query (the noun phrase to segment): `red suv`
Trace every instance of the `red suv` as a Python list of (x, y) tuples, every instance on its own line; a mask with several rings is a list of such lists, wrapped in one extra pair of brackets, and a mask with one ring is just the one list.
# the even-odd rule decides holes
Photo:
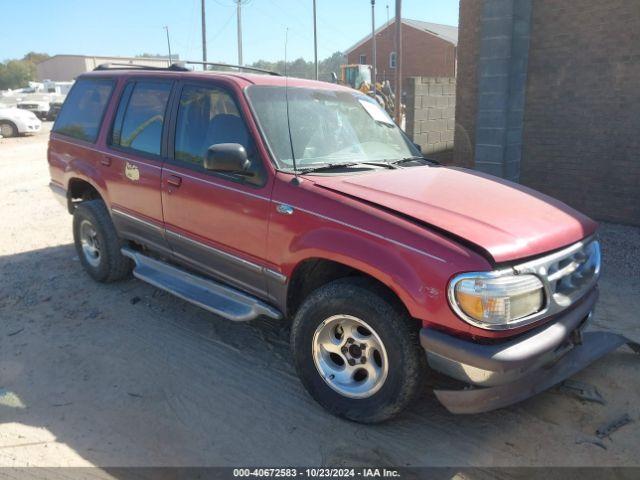
[(519, 185), (470, 170), (441, 166), (425, 158), (373, 99), (354, 90), (332, 84), (264, 74), (232, 72), (193, 72), (177, 65), (166, 69), (103, 66), (77, 79), (62, 108), (51, 133), (48, 152), (52, 188), (74, 217), (73, 230), (78, 255), (87, 273), (100, 283), (123, 279), (133, 269), (134, 276), (232, 321), (247, 321), (265, 317), (290, 319), (292, 356), (303, 385), (316, 400), (334, 414), (362, 422), (378, 422), (397, 414), (419, 395), (428, 372), (438, 371), (458, 381), (434, 392), (451, 412), (478, 412), (503, 407), (551, 387), (627, 340), (610, 333), (582, 333), (596, 304), (600, 254), (595, 222), (560, 202)]

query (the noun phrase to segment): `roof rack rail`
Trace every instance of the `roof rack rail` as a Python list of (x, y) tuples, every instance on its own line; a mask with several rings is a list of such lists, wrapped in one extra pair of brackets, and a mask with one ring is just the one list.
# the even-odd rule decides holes
[(127, 63), (103, 63), (94, 68), (94, 71), (109, 70), (116, 70), (129, 69), (136, 70), (175, 71), (190, 71), (185, 66), (178, 63), (174, 63), (166, 67), (158, 67), (154, 66), (137, 64)]
[(240, 65), (221, 63), (210, 62), (192, 61), (184, 61), (181, 63), (187, 64), (198, 65), (219, 67), (232, 68), (254, 72), (262, 73), (275, 76), (281, 76), (281, 74), (277, 72), (269, 70), (253, 67), (249, 67)]

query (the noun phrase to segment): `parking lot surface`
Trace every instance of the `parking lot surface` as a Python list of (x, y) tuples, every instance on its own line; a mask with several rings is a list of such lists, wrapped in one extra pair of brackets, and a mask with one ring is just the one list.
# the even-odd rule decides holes
[[(556, 388), (518, 405), (495, 412), (472, 416), (451, 416), (427, 390), (418, 405), (396, 420), (377, 426), (358, 425), (332, 417), (310, 399), (296, 376), (289, 356), (287, 323), (262, 320), (246, 323), (227, 322), (135, 279), (108, 285), (94, 283), (82, 270), (72, 243), (71, 217), (53, 198), (47, 187), (46, 131), (34, 137), (0, 139), (0, 409), (0, 466), (172, 466), (243, 465), (417, 466), (640, 465), (640, 357), (624, 346), (573, 378), (598, 391), (604, 403), (579, 399), (569, 388)], [(604, 260), (601, 295), (593, 326), (622, 333), (640, 342), (640, 228), (604, 224), (601, 232)], [(596, 437), (596, 429), (626, 413), (632, 421), (603, 438)]]

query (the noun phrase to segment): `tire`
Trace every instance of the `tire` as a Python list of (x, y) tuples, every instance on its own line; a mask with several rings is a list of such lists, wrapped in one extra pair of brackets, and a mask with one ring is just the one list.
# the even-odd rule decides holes
[[(427, 371), (426, 356), (418, 341), (418, 325), (386, 291), (365, 279), (350, 278), (338, 280), (325, 285), (314, 291), (303, 303), (295, 315), (291, 329), (291, 346), (297, 372), (305, 388), (314, 399), (332, 414), (361, 423), (378, 423), (396, 416), (415, 400), (423, 390)], [(353, 337), (356, 346), (364, 337), (368, 342), (360, 356), (348, 342), (352, 335), (347, 332), (355, 333)], [(326, 346), (334, 349), (333, 341), (337, 343), (342, 359), (327, 354)], [(364, 379), (357, 368), (370, 368)], [(371, 335), (362, 337), (361, 324)], [(340, 373), (340, 360), (346, 369)]]
[(0, 122), (0, 135), (6, 138), (18, 136), (19, 132), (17, 127), (14, 123), (9, 121), (4, 120)]
[(76, 250), (85, 271), (96, 281), (105, 283), (119, 280), (128, 276), (131, 270), (132, 265), (130, 260), (122, 255), (120, 250), (123, 244), (119, 238), (103, 200), (91, 200), (82, 202), (76, 207), (73, 217), (73, 231)]

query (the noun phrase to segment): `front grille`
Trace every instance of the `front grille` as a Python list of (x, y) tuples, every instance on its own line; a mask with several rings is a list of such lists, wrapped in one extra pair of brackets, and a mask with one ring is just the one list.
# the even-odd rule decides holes
[(570, 306), (585, 295), (596, 283), (599, 275), (601, 258), (599, 242), (592, 237), (557, 252), (525, 263), (513, 268), (517, 273), (531, 273), (537, 275), (543, 283), (545, 289), (546, 299), (545, 315), (552, 315)]

